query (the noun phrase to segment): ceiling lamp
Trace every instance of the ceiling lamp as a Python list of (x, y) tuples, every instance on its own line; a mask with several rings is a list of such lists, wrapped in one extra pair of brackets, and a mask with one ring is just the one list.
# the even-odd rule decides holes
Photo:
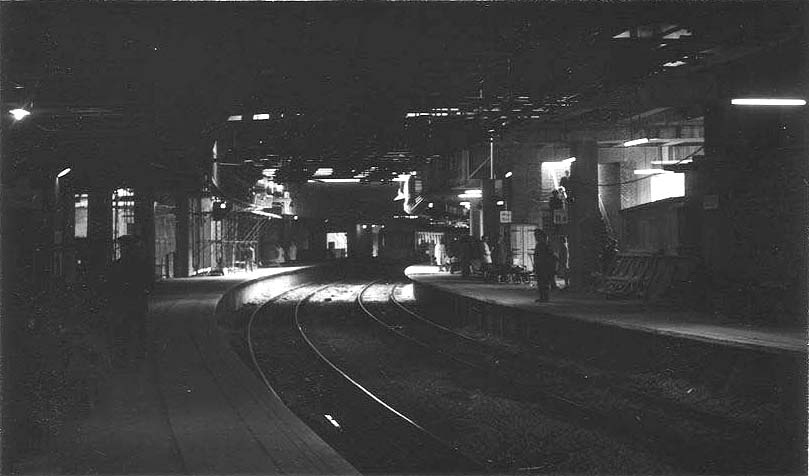
[(642, 139), (637, 139), (628, 141), (623, 143), (624, 148), (625, 147), (629, 147), (648, 143), (651, 141), (647, 138), (640, 138)]
[(309, 183), (321, 182), (324, 183), (359, 183), (361, 179), (357, 178), (321, 178), (323, 179), (312, 180), (308, 180)]
[(9, 113), (13, 116), (14, 120), (19, 121), (31, 114), (30, 112), (24, 109), (20, 108), (16, 108), (9, 111)]
[(242, 120), (242, 116), (240, 115), (232, 115), (228, 117), (227, 121), (240, 121)]
[(270, 118), (270, 114), (266, 113), (263, 113), (259, 114), (255, 114), (253, 115), (253, 119), (254, 121), (261, 120), (269, 120)]
[(64, 169), (57, 174), (57, 178), (61, 178), (70, 173), (72, 169), (69, 167), (68, 167)]
[(802, 106), (806, 105), (806, 100), (802, 99), (774, 98), (738, 98), (730, 100), (732, 105), (759, 106)]
[(316, 177), (327, 177), (332, 175), (333, 173), (333, 168), (318, 168), (315, 172), (313, 176)]

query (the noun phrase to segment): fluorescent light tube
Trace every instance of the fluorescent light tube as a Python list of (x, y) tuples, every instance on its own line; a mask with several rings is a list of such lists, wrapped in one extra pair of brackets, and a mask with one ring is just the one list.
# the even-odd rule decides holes
[(806, 105), (806, 100), (802, 99), (772, 98), (738, 98), (730, 100), (732, 105), (768, 106), (802, 106)]
[(624, 148), (625, 147), (629, 147), (637, 145), (649, 143), (650, 142), (648, 138), (640, 138), (642, 139), (637, 139), (628, 141), (623, 143)]

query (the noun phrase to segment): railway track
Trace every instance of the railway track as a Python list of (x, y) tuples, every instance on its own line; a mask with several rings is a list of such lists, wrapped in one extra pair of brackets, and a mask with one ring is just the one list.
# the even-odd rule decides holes
[(269, 308), (288, 303), (287, 316), (281, 319), (288, 321), (286, 337), (294, 337), (298, 342), (297, 351), (291, 359), (294, 367), (309, 366), (303, 378), (308, 385), (315, 379), (328, 390), (320, 397), (326, 397), (315, 405), (318, 411), (295, 411), (321, 435), (359, 469), (365, 472), (388, 472), (393, 468), (404, 473), (449, 472), (481, 473), (486, 466), (461, 453), (449, 443), (423, 427), (359, 383), (325, 355), (307, 335), (305, 326), (301, 321), (302, 311), (313, 296), (327, 291), (331, 285), (304, 285), (283, 293), (254, 311), (247, 326), (247, 337), (250, 355), (255, 367), (269, 390), (285, 400), (275, 389), (277, 382), (266, 370), (278, 362), (267, 362), (256, 343), (256, 323), (259, 318), (273, 318), (268, 313)]
[[(458, 432), (459, 420), (464, 429), (469, 420), (486, 420), (487, 410), (473, 406), (468, 419), (452, 406), (472, 401), (496, 402), (490, 414), (519, 415), (520, 422), (510, 424), (524, 431), (575, 433), (570, 424), (587, 432), (605, 432), (619, 445), (629, 445), (641, 455), (656, 454), (664, 468), (697, 472), (734, 473), (740, 468), (756, 467), (757, 456), (747, 440), (749, 427), (731, 419), (626, 388), (626, 377), (598, 369), (591, 370), (540, 355), (529, 357), (471, 337), (438, 324), (396, 298), (397, 283), (343, 281), (326, 285), (307, 285), (292, 289), (256, 310), (249, 320), (248, 337), (251, 358), (268, 388), (312, 388), (311, 395), (289, 397), (295, 392), (281, 389), (279, 397), (362, 472), (448, 472), (515, 471), (523, 473), (579, 470), (587, 464), (571, 460), (588, 459), (564, 442), (531, 448), (532, 443), (523, 443), (525, 455), (497, 458), (471, 437)], [(648, 469), (643, 461), (605, 470), (607, 472), (633, 473), (661, 472), (659, 468)], [(507, 436), (508, 424), (475, 422), (482, 427), (488, 425)], [(525, 440), (542, 441), (548, 436), (528, 435)], [(267, 322), (276, 340), (268, 342)], [(295, 349), (285, 356), (278, 348)], [(772, 470), (768, 463), (760, 467), (762, 471)], [(504, 442), (503, 451), (516, 444)], [(561, 440), (583, 438), (566, 435)], [(426, 389), (426, 397), (416, 393)], [(270, 353), (260, 347), (276, 349)]]
[[(685, 469), (703, 471), (732, 472), (751, 467), (744, 454), (729, 458), (716, 456), (738, 448), (728, 447), (727, 441), (749, 441), (757, 435), (757, 427), (664, 398), (627, 388), (627, 380), (621, 376), (601, 371), (578, 372), (573, 365), (560, 366), (547, 359), (528, 359), (499, 349), (434, 322), (398, 301), (395, 296), (398, 285), (388, 285), (386, 303), (378, 297), (371, 305), (362, 298), (374, 284), (368, 284), (357, 297), (360, 306), (372, 320), (402, 339), (476, 369), (487, 372), (503, 385), (509, 387), (515, 399), (536, 398), (553, 403), (553, 409), (577, 420), (583, 425), (596, 425), (618, 435), (626, 436), (662, 454), (673, 463), (687, 462)], [(391, 312), (390, 305), (395, 306), (399, 312)]]

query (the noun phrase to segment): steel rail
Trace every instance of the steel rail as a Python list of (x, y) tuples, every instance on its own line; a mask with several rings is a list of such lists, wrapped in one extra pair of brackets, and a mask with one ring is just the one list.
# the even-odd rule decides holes
[[(335, 283), (331, 283), (316, 290), (298, 301), (295, 307), (294, 314), (294, 323), (303, 339), (321, 360), (359, 390), (378, 404), (420, 432), (426, 435), (442, 446), (449, 449), (462, 457), (467, 459), (481, 468), (485, 468), (486, 465), (472, 457), (460, 452), (456, 447), (421, 425), (383, 400), (354, 379), (341, 369), (323, 354), (309, 337), (300, 321), (300, 308), (304, 302), (308, 301), (316, 294), (334, 284)], [(360, 293), (362, 293), (375, 283), (382, 280), (375, 280), (364, 286)]]
[(363, 294), (374, 284), (382, 280), (377, 280), (366, 285), (358, 294), (357, 301), (360, 307), (366, 314), (366, 315), (391, 332), (408, 341), (444, 356), (461, 364), (467, 366), (480, 370), (487, 370), (486, 367), (473, 363), (437, 348), (423, 341), (408, 335), (398, 330), (396, 326), (393, 326), (385, 322), (372, 313), (365, 305), (362, 299)]

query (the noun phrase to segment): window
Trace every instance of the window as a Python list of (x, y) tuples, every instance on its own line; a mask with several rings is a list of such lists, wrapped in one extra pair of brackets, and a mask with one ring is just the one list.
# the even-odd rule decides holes
[(685, 196), (684, 189), (684, 183), (685, 173), (664, 173), (655, 175), (651, 177), (651, 196), (650, 198), (652, 202), (669, 198)]

